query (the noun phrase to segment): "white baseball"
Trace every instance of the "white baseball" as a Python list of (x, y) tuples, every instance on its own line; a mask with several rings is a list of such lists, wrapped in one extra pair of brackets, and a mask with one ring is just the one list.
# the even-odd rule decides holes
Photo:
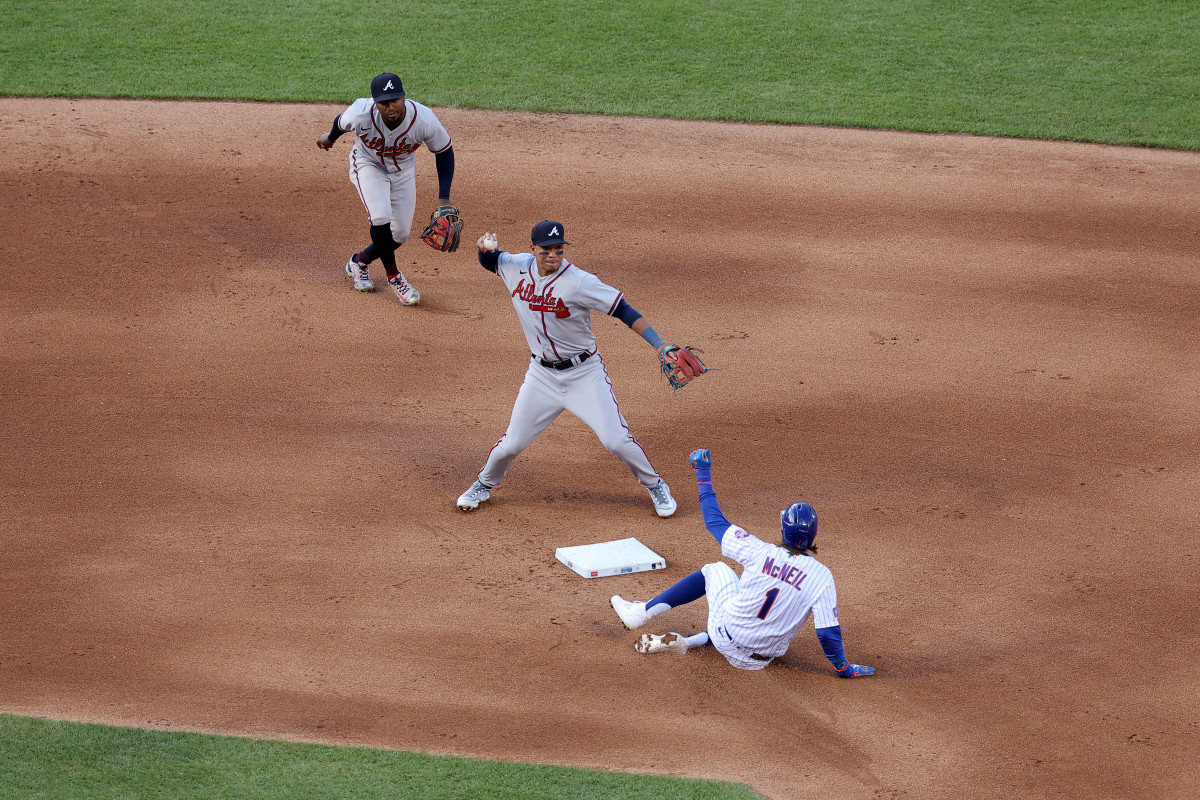
[(498, 244), (497, 239), (493, 236), (486, 236), (483, 241), (483, 249), (490, 252), (495, 250)]

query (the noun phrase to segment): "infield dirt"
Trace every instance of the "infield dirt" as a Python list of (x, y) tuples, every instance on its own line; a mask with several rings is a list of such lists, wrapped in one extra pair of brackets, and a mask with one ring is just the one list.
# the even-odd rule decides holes
[[(406, 309), (389, 293), (355, 294), (341, 267), (366, 241), (366, 217), (346, 177), (347, 140), (325, 154), (314, 145), (340, 106), (0, 99), (3, 276), (0, 280), (4, 500), (0, 514), (0, 712), (743, 781), (771, 798), (1158, 798), (1191, 796), (1199, 783), (1197, 575), (1200, 401), (1200, 153), (935, 135), (438, 109), (458, 156), (453, 198), (465, 215), (464, 249), (443, 255), (413, 239), (398, 256), (422, 303)], [(529, 356), (503, 284), (476, 264), (473, 242), (485, 229), (498, 230), (502, 249), (525, 250), (530, 225), (548, 216), (566, 223), (570, 259), (619, 288), (667, 340), (692, 346), (716, 371), (673, 396), (659, 375), (653, 350), (613, 318), (593, 316), (602, 354), (629, 425), (680, 502), (674, 518), (657, 519), (645, 492), (577, 419), (564, 415), (521, 456), (487, 505), (468, 515), (453, 506), (504, 429)], [(687, 453), (712, 447), (717, 490), (727, 517), (766, 539), (778, 532), (778, 509), (804, 498), (820, 512), (819, 556), (834, 571), (848, 656), (879, 669), (872, 679), (839, 681), (807, 626), (784, 657), (760, 673), (737, 672), (709, 649), (677, 657), (640, 656), (607, 602), (614, 592), (643, 600), (720, 554), (701, 521)], [(667, 570), (585, 581), (554, 560), (554, 548), (631, 536), (665, 556)], [(432, 156), (418, 152), (418, 230), (436, 202)], [(706, 609), (701, 602), (659, 618), (655, 632), (700, 630)]]

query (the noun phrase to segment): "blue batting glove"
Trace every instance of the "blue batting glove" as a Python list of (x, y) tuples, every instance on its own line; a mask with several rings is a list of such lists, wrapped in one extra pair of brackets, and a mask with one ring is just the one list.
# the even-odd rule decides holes
[(698, 470), (710, 470), (712, 465), (711, 454), (709, 449), (696, 449), (689, 457), (689, 461), (693, 469)]
[(870, 666), (847, 663), (845, 667), (836, 671), (839, 676), (845, 678), (854, 678), (872, 675), (875, 673), (875, 668)]

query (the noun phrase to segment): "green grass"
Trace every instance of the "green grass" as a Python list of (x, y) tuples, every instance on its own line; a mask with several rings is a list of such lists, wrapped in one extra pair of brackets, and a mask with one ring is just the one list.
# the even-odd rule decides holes
[(347, 748), (121, 728), (0, 715), (0, 800), (38, 798), (93, 800), (124, 798), (251, 800), (282, 798), (380, 800), (472, 798), (527, 800), (578, 798), (649, 800), (747, 800), (760, 797), (745, 785), (435, 756), (362, 748)]
[(386, 69), (400, 73), (413, 97), (437, 106), (696, 118), (971, 133), (1200, 149), (1200, 2), (1175, 0), (682, 0), (544, 0), (432, 2), (357, 0), (7, 0), (5, 29), (0, 35), (0, 94), (32, 96), (198, 98), (346, 102), (365, 94), (369, 77)]

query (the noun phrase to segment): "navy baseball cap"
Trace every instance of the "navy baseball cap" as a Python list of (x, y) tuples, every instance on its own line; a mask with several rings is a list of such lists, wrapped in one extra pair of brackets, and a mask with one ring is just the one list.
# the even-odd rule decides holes
[(372, 97), (375, 102), (384, 102), (405, 97), (406, 95), (399, 77), (392, 73), (382, 73), (374, 78), (371, 83), (371, 89)]
[(556, 244), (569, 244), (564, 237), (565, 233), (563, 225), (559, 222), (550, 220), (544, 220), (533, 227), (531, 234), (531, 240), (533, 245), (544, 247)]

